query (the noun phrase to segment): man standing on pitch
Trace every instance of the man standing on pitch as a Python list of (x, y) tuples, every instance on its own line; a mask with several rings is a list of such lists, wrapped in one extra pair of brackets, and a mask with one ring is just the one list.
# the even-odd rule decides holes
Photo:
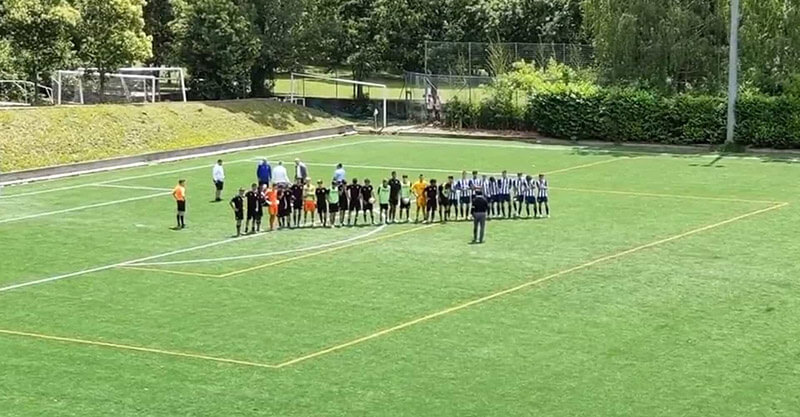
[(389, 203), (388, 221), (393, 223), (396, 221), (396, 217), (397, 207), (399, 203), (401, 189), (402, 187), (401, 183), (397, 177), (396, 171), (392, 171), (391, 175), (391, 179), (389, 179), (388, 184), (390, 191), (388, 205)]
[(233, 210), (236, 222), (236, 237), (241, 236), (241, 229), (242, 223), (244, 219), (244, 205), (245, 189), (240, 187), (238, 194), (232, 198), (229, 204)]
[(180, 179), (177, 185), (173, 190), (172, 195), (176, 201), (177, 205), (177, 224), (176, 229), (181, 229), (185, 228), (186, 195), (185, 179)]
[(480, 189), (477, 189), (472, 199), (473, 232), (473, 238), (472, 243), (483, 243), (486, 223), (486, 218), (489, 206), (490, 205)]
[(272, 172), (271, 168), (266, 159), (262, 159), (260, 164), (258, 165), (257, 170), (258, 185), (260, 189), (265, 185), (270, 185), (272, 177)]
[(215, 197), (214, 202), (221, 202), (221, 193), (223, 189), (225, 176), (223, 166), (223, 162), (220, 158), (212, 169), (212, 179), (214, 183), (215, 187)]
[(308, 170), (306, 164), (302, 162), (299, 158), (295, 158), (295, 178), (300, 178), (302, 179), (304, 184), (305, 184), (307, 179), (308, 179)]

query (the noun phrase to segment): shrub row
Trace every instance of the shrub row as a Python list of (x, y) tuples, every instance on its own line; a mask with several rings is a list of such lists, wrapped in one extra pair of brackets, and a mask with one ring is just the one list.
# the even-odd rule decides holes
[[(673, 144), (722, 144), (725, 138), (726, 102), (725, 97), (685, 95), (666, 97), (643, 91), (629, 90), (600, 89), (593, 92), (579, 92), (571, 91), (535, 93), (524, 103), (493, 97), (478, 103), (450, 102), (446, 109), (447, 122), (453, 127), (496, 129), (533, 130), (552, 137), (575, 140), (595, 140), (617, 142), (643, 142)], [(776, 97), (748, 94), (740, 97), (737, 106), (737, 143), (745, 146), (779, 148), (800, 148), (800, 99), (784, 96)]]

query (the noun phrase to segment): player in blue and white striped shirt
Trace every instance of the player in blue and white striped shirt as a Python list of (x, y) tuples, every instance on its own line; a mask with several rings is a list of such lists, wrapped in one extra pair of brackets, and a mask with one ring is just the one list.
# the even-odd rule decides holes
[[(548, 201), (548, 195), (549, 183), (545, 178), (544, 174), (539, 174), (538, 182), (536, 180), (537, 194), (537, 199), (539, 210), (539, 215), (545, 217), (545, 216), (549, 218), (550, 214), (549, 206)], [(542, 205), (544, 205), (545, 211), (542, 210)]]
[(489, 210), (488, 212), (490, 217), (496, 216), (500, 212), (497, 208), (499, 192), (496, 179), (492, 175), (485, 184), (485, 194), (489, 203)]
[[(512, 210), (511, 205), (511, 197), (512, 179), (507, 176), (507, 171), (503, 170), (500, 178), (497, 179), (497, 202), (499, 202), (500, 214), (504, 217), (511, 217)], [(506, 207), (507, 206), (508, 210), (506, 213)]]
[(518, 172), (517, 177), (513, 180), (514, 200), (514, 213), (515, 217), (520, 217), (522, 212), (522, 208), (524, 200), (525, 192), (528, 187), (528, 185), (522, 172)]
[(538, 217), (537, 204), (537, 188), (536, 184), (537, 182), (532, 176), (528, 175), (525, 179), (528, 185), (525, 191), (525, 199), (526, 217), (530, 218), (531, 214), (530, 212), (531, 205), (533, 208), (534, 218)]
[(470, 182), (467, 176), (466, 171), (462, 171), (461, 179), (456, 182), (456, 190), (458, 191), (459, 199), (460, 203), (457, 212), (457, 216), (462, 219), (466, 219), (469, 215), (470, 208), (471, 204), (471, 195)]

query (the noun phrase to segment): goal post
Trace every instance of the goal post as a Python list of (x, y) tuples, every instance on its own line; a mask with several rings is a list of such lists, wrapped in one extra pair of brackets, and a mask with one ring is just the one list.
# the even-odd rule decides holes
[[(179, 67), (163, 67), (129, 67), (121, 68), (117, 71), (122, 74), (143, 75), (150, 75), (156, 77), (159, 84), (158, 89), (161, 94), (166, 87), (163, 85), (170, 86), (173, 82), (177, 82), (175, 88), (179, 89), (182, 102), (187, 102), (187, 98), (185, 82), (185, 73), (183, 68)], [(172, 77), (172, 73), (176, 76), (177, 80)]]
[(387, 126), (387, 112), (388, 90), (387, 85), (383, 84), (361, 81), (337, 78), (320, 75), (304, 73), (298, 73), (292, 72), (290, 75), (290, 94), (289, 98), (290, 102), (295, 102), (297, 99), (296, 88), (298, 79), (313, 79), (336, 83), (348, 84), (356, 86), (360, 85), (368, 87), (380, 88), (382, 91), (382, 126), (384, 130)]

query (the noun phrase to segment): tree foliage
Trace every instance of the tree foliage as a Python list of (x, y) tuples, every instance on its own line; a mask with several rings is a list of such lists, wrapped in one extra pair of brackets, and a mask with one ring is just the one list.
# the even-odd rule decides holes
[(187, 6), (186, 13), (181, 24), (180, 56), (192, 76), (190, 85), (196, 97), (206, 99), (222, 99), (246, 97), (249, 93), (250, 73), (259, 55), (261, 43), (254, 32), (254, 28), (244, 9), (231, 0), (194, 0)]
[[(3, 38), (7, 39), (5, 65), (17, 68), (33, 82), (38, 82), (41, 73), (48, 73), (67, 64), (73, 56), (74, 46), (71, 39), (72, 33), (79, 20), (79, 12), (65, 0), (5, 0), (0, 7)], [(4, 58), (0, 58), (1, 65)]]
[(147, 35), (151, 37), (152, 43), (152, 56), (148, 63), (154, 66), (161, 66), (169, 63), (175, 56), (175, 35), (172, 23), (176, 17), (173, 4), (173, 0), (146, 0), (143, 12), (145, 25), (144, 30)]
[(102, 97), (105, 87), (105, 74), (113, 71), (122, 66), (151, 58), (151, 39), (144, 33), (143, 0), (77, 0), (82, 20), (79, 25), (80, 42), (78, 53), (84, 62), (95, 68), (100, 75), (100, 91)]

